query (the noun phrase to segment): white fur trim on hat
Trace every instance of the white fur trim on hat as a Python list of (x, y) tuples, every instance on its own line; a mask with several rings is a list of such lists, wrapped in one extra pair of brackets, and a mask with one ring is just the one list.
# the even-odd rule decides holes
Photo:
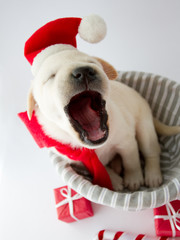
[(65, 44), (54, 44), (56, 45), (52, 45), (48, 47), (43, 50), (34, 58), (34, 62), (33, 62), (31, 70), (33, 75), (35, 76), (37, 73), (40, 67), (44, 60), (48, 58), (49, 56), (57, 53), (61, 51), (68, 50), (72, 50), (77, 49), (71, 45)]
[(94, 14), (87, 16), (83, 18), (81, 22), (78, 30), (80, 37), (86, 41), (91, 43), (95, 43), (99, 42), (104, 39), (105, 35), (106, 35), (107, 29), (105, 21), (99, 16)]

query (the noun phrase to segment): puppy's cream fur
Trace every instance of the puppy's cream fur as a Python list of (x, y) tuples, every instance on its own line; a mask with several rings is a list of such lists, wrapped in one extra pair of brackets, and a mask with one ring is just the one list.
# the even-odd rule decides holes
[[(160, 167), (160, 149), (156, 133), (150, 108), (146, 101), (134, 90), (119, 82), (108, 80), (117, 78), (117, 73), (111, 65), (100, 59), (92, 57), (80, 52), (76, 48), (60, 52), (47, 57), (42, 63), (31, 85), (28, 101), (28, 113), (30, 119), (33, 109), (35, 109), (37, 117), (45, 132), (54, 139), (66, 144), (71, 144), (72, 147), (81, 147), (94, 148), (101, 162), (106, 166), (117, 153), (121, 155), (124, 169), (124, 186), (132, 190), (136, 190), (145, 183), (149, 187), (158, 187), (162, 182), (162, 177)], [(69, 81), (69, 75), (75, 67), (90, 66), (96, 70), (101, 80), (101, 86), (97, 84), (92, 84), (88, 87), (94, 91), (98, 91), (106, 102), (106, 108), (108, 115), (109, 135), (106, 141), (102, 144), (91, 146), (81, 141), (78, 134), (71, 125), (63, 109), (68, 103), (71, 97), (82, 91), (82, 89), (75, 89)], [(122, 190), (122, 179), (108, 168), (109, 175), (114, 175), (112, 182), (115, 189)], [(143, 177), (139, 156), (139, 148), (145, 158), (145, 172)]]

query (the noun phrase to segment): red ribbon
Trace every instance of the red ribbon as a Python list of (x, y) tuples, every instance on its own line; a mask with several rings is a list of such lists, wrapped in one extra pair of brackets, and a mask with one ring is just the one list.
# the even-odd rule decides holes
[(67, 144), (63, 144), (45, 134), (43, 130), (41, 125), (39, 124), (36, 116), (34, 111), (31, 120), (29, 120), (27, 113), (28, 112), (23, 112), (18, 114), (20, 118), (24, 123), (34, 139), (40, 148), (44, 148), (45, 147), (49, 148), (51, 147), (55, 147), (58, 152), (62, 154), (67, 156), (69, 159), (77, 161), (81, 161), (86, 167), (89, 171), (93, 177), (93, 184), (96, 184), (102, 187), (109, 188), (107, 189), (113, 190), (112, 184), (109, 176), (105, 168), (100, 161), (97, 156), (95, 152), (95, 150), (84, 148), (73, 148), (69, 145)]

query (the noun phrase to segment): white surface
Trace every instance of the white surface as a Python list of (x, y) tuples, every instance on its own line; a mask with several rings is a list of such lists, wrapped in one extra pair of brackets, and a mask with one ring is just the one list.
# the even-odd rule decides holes
[(118, 230), (155, 235), (154, 223), (152, 210), (137, 212), (127, 212), (93, 204), (94, 217), (71, 224), (66, 224), (57, 220), (54, 200), (53, 189), (64, 184), (57, 176), (54, 168), (49, 160), (47, 152), (38, 148), (25, 128), (15, 114), (26, 109), (26, 96), (32, 76), (30, 71), (30, 67), (23, 56), (24, 43), (32, 33), (48, 21), (61, 17), (74, 16), (84, 16), (94, 13), (99, 14), (107, 21), (108, 34), (104, 41), (96, 45), (89, 44), (78, 38), (79, 49), (94, 56), (98, 56), (110, 62), (119, 70), (133, 70), (151, 72), (166, 76), (180, 83), (180, 0), (116, 0), (112, 1), (104, 0), (75, 0), (57, 1), (49, 0), (45, 1), (35, 0), (29, 1), (8, 0), (1, 2), (0, 15), (0, 27), (1, 31), (0, 42), (0, 139), (1, 146), (0, 157), (0, 177), (1, 181), (0, 194), (0, 240), (23, 240), (76, 239), (80, 240), (91, 239), (100, 229)]

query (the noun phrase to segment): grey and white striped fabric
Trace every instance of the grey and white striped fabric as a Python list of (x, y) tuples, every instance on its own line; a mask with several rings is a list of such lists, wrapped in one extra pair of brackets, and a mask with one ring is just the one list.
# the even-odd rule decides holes
[[(83, 196), (94, 202), (116, 208), (120, 208), (126, 210), (132, 210), (136, 211), (149, 208), (153, 208), (161, 206), (168, 202), (176, 199), (180, 193), (180, 134), (172, 137), (160, 137), (159, 140), (162, 150), (161, 159), (161, 164), (164, 180), (163, 185), (156, 189), (143, 188), (138, 191), (134, 192), (122, 191), (124, 192), (116, 192), (94, 185), (74, 172), (71, 167), (67, 164), (58, 156), (51, 152), (50, 156), (54, 163), (58, 173), (62, 178), (66, 184)], [(119, 72), (119, 78), (116, 80), (128, 85), (138, 91), (149, 103), (152, 109), (153, 115), (160, 120), (168, 125), (180, 125), (180, 85), (166, 78), (151, 74), (139, 72)]]

